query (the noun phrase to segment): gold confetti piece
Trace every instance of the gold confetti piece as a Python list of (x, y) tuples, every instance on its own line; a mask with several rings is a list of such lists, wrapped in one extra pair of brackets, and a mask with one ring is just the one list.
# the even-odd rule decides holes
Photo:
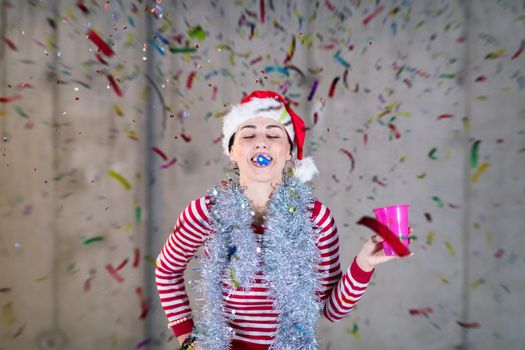
[(470, 289), (475, 289), (482, 285), (486, 282), (483, 278), (479, 278), (479, 279), (475, 281), (470, 284)]
[(445, 247), (446, 247), (451, 256), (456, 256), (455, 250), (454, 249), (451, 243), (447, 241), (445, 243)]
[(485, 240), (487, 245), (491, 246), (493, 243), (493, 234), (489, 231), (487, 231), (485, 235)]
[(4, 117), (6, 115), (6, 111), (4, 110), (0, 110), (0, 117)]
[(427, 234), (426, 241), (427, 245), (432, 245), (433, 241), (434, 243), (435, 237), (435, 232), (431, 231)]
[(501, 57), (506, 51), (505, 49), (501, 49), (499, 50), (493, 51), (488, 53), (484, 58), (487, 59), (495, 59)]
[(113, 104), (114, 110), (117, 115), (122, 117), (124, 115), (119, 105), (115, 103)]
[(480, 165), (480, 166), (474, 173), (471, 177), (471, 181), (472, 183), (476, 183), (478, 179), (483, 173), (484, 171), (490, 167), (490, 164), (486, 162), (485, 162)]
[(449, 280), (444, 276), (439, 273), (435, 272), (437, 273), (435, 273), (438, 278), (441, 282), (445, 284), (449, 284)]
[(48, 276), (47, 275), (43, 275), (43, 276), (35, 278), (35, 280), (33, 281), (38, 282), (42, 282), (46, 280), (47, 280)]
[(127, 179), (125, 177), (113, 170), (110, 170), (108, 174), (112, 177), (114, 178), (121, 183), (124, 187), (124, 188), (128, 190), (131, 189), (131, 185)]
[(10, 302), (6, 303), (8, 304), (4, 304), (3, 309), (3, 313), (4, 323), (8, 326), (12, 324), (16, 321), (14, 313), (12, 307), (12, 303)]

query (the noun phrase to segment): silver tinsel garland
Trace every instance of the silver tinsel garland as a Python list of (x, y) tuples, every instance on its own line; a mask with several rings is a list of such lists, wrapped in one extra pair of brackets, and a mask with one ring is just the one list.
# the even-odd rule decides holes
[[(249, 286), (255, 279), (256, 273), (261, 267), (266, 275), (270, 294), (274, 301), (274, 308), (279, 315), (276, 335), (271, 350), (312, 350), (318, 348), (316, 333), (317, 322), (321, 314), (322, 304), (317, 294), (321, 287), (321, 275), (319, 271), (320, 253), (316, 245), (316, 234), (318, 229), (314, 227), (310, 220), (313, 199), (311, 189), (293, 177), (285, 177), (282, 184), (274, 191), (269, 203), (265, 230), (261, 242), (257, 242), (257, 234), (252, 230), (253, 214), (250, 204), (238, 182), (230, 180), (225, 186), (216, 187), (208, 192), (213, 204), (210, 211), (211, 228), (216, 232), (209, 237), (206, 243), (209, 254), (203, 257), (201, 264), (202, 279), (197, 282), (197, 288), (205, 301), (194, 330), (198, 345), (204, 350), (229, 350), (233, 331), (228, 324), (228, 315), (223, 306), (223, 291), (228, 295), (237, 287)], [(222, 281), (228, 282), (231, 290), (224, 290)]]

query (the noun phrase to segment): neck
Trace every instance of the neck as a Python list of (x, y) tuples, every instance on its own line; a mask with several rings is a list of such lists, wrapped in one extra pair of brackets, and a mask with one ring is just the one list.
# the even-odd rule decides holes
[(246, 188), (245, 194), (247, 198), (251, 201), (253, 207), (252, 209), (257, 213), (262, 213), (266, 211), (266, 206), (274, 190), (281, 182), (264, 182), (248, 181), (240, 177), (240, 185)]

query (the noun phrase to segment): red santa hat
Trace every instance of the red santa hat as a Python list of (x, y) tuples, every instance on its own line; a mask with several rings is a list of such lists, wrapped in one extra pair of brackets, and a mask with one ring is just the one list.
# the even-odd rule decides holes
[(302, 182), (310, 181), (319, 171), (315, 165), (312, 157), (303, 158), (303, 151), (306, 129), (304, 121), (295, 113), (282, 96), (275, 92), (271, 91), (260, 91), (256, 90), (244, 98), (241, 103), (233, 106), (230, 112), (225, 115), (223, 122), (223, 146), (225, 155), (229, 155), (229, 142), (231, 137), (238, 129), (240, 125), (250, 119), (258, 117), (267, 117), (275, 120), (284, 126), (293, 144), (292, 156), (296, 158), (295, 172), (294, 175)]

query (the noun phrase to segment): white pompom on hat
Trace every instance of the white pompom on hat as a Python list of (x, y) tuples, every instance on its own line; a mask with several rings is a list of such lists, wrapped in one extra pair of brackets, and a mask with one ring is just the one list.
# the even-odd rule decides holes
[(312, 157), (303, 158), (303, 151), (306, 129), (304, 121), (293, 111), (282, 96), (275, 92), (271, 91), (262, 91), (256, 90), (243, 99), (241, 103), (233, 106), (230, 112), (225, 115), (223, 121), (223, 146), (225, 155), (229, 155), (229, 142), (232, 135), (236, 132), (240, 125), (250, 119), (258, 117), (267, 117), (275, 120), (284, 126), (293, 144), (292, 154), (296, 157), (296, 167), (294, 175), (303, 183), (312, 180), (315, 175), (319, 173)]

